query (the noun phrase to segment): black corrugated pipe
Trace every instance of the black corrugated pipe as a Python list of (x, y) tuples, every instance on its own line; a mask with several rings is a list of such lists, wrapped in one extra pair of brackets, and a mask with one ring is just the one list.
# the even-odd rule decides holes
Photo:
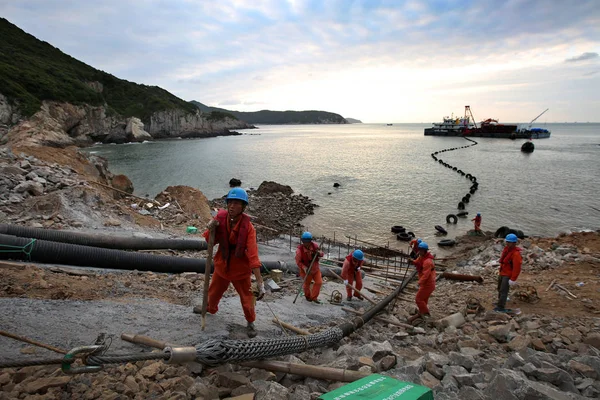
[[(203, 273), (206, 265), (206, 259), (155, 255), (118, 250), (40, 240), (0, 234), (0, 259), (11, 259), (26, 260), (34, 262), (59, 264), (110, 269), (134, 270), (170, 273), (177, 273), (190, 272)], [(282, 265), (279, 261), (263, 262), (262, 272), (267, 272), (271, 269), (281, 269)]]
[(133, 250), (165, 249), (184, 250), (206, 250), (208, 247), (206, 241), (202, 240), (164, 239), (144, 238), (129, 237), (114, 235), (103, 235), (78, 232), (26, 227), (17, 225), (0, 224), (0, 234), (4, 234), (27, 238), (33, 238), (59, 242), (114, 249)]

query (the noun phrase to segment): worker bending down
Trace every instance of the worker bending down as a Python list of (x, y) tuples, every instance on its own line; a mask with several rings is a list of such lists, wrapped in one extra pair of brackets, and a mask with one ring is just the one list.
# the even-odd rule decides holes
[[(347, 296), (347, 300), (351, 302), (353, 295), (353, 290), (350, 286), (354, 286), (359, 292), (362, 288), (362, 284), (361, 267), (364, 261), (364, 254), (361, 250), (357, 249), (347, 256), (343, 264), (341, 277), (344, 279), (344, 283), (346, 286)], [(354, 294), (360, 301), (364, 298), (359, 293), (355, 291)]]
[(419, 257), (413, 261), (418, 274), (418, 282), (419, 288), (415, 298), (415, 301), (419, 312), (407, 320), (411, 323), (419, 318), (426, 317), (430, 317), (430, 314), (428, 306), (428, 300), (435, 288), (436, 277), (435, 266), (433, 261), (434, 257), (428, 250), (428, 244), (423, 241), (418, 245)]
[(301, 236), (301, 244), (297, 246), (295, 260), (298, 267), (300, 275), (304, 280), (303, 289), (306, 300), (313, 303), (322, 304), (318, 298), (322, 284), (322, 275), (320, 270), (319, 259), (324, 256), (317, 243), (313, 241), (313, 235), (309, 232), (304, 232)]

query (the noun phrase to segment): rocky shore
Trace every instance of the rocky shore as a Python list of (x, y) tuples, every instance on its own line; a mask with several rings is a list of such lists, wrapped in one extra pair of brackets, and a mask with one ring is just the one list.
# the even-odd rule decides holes
[[(437, 262), (439, 271), (481, 276), (483, 283), (440, 279), (430, 301), (434, 321), (415, 329), (398, 328), (414, 307), (412, 294), (403, 295), (384, 315), (390, 323), (373, 320), (334, 346), (278, 358), (282, 361), (380, 373), (433, 388), (435, 399), (583, 399), (600, 397), (600, 232), (580, 232), (549, 238), (530, 237), (522, 241), (524, 263), (518, 286), (511, 290), (509, 308), (520, 308), (521, 314), (513, 316), (491, 312), (495, 298), (497, 262), (502, 248), (501, 240), (486, 236), (466, 236), (458, 238), (454, 254)], [(124, 231), (139, 232), (149, 236), (183, 236), (187, 226), (203, 227), (222, 199), (208, 200), (198, 189), (181, 186), (168, 187), (153, 200), (128, 195), (130, 182), (112, 175), (103, 159), (86, 157), (73, 148), (62, 149), (24, 147), (0, 148), (0, 222), (47, 228), (106, 232)], [(225, 399), (314, 399), (344, 383), (229, 364), (207, 369), (195, 364), (181, 366), (152, 361), (115, 365), (95, 374), (65, 375), (56, 366), (0, 369), (0, 399), (151, 399)], [(117, 273), (43, 267), (29, 263), (3, 264), (0, 268), (0, 297), (8, 302), (30, 300), (104, 302), (127, 305), (135, 299), (189, 307), (192, 294), (200, 292), (204, 282), (201, 274), (170, 275), (136, 271)], [(258, 189), (250, 191), (250, 213), (264, 238), (301, 230), (301, 220), (314, 211), (315, 205), (306, 197), (294, 194), (291, 187), (265, 181)], [(314, 333), (343, 322), (338, 307), (327, 304), (318, 307), (320, 312), (331, 310), (331, 316), (320, 325), (299, 326)], [(281, 299), (296, 293), (297, 279), (274, 296)], [(38, 354), (32, 345), (14, 342), (23, 356)], [(341, 284), (326, 281), (323, 297), (335, 289), (344, 292)], [(370, 303), (356, 301), (347, 305), (364, 312)], [(61, 329), (59, 321), (45, 321), (46, 326)], [(473, 314), (467, 311), (474, 300), (479, 306)], [(71, 345), (67, 339), (51, 345), (63, 347)], [(107, 188), (120, 181), (120, 192)], [(366, 276), (366, 287), (376, 287)], [(456, 316), (446, 322), (440, 322), (450, 315)], [(226, 297), (236, 297), (231, 289)]]

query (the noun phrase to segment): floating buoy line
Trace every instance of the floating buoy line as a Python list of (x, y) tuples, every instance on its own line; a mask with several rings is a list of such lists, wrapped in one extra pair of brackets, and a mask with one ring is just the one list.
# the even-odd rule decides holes
[[(464, 195), (457, 205), (458, 212), (455, 214), (451, 213), (446, 216), (446, 222), (449, 224), (456, 224), (459, 217), (467, 217), (468, 213), (465, 209), (467, 204), (469, 204), (471, 198), (478, 189), (479, 184), (475, 176), (449, 164), (439, 157), (441, 153), (468, 148), (477, 145), (478, 142), (465, 136), (464, 139), (472, 143), (463, 146), (444, 149), (431, 153), (431, 157), (441, 165), (461, 175), (471, 182), (471, 185), (468, 193)], [(455, 244), (454, 240), (444, 240), (437, 245), (446, 246), (451, 246)], [(446, 230), (436, 224), (436, 230), (442, 234), (447, 234)]]

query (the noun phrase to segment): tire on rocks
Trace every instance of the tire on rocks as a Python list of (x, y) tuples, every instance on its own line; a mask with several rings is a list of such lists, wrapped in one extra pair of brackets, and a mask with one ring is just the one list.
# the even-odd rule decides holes
[(503, 227), (498, 228), (494, 235), (497, 238), (505, 238), (510, 232), (510, 228), (506, 226), (501, 226)]

